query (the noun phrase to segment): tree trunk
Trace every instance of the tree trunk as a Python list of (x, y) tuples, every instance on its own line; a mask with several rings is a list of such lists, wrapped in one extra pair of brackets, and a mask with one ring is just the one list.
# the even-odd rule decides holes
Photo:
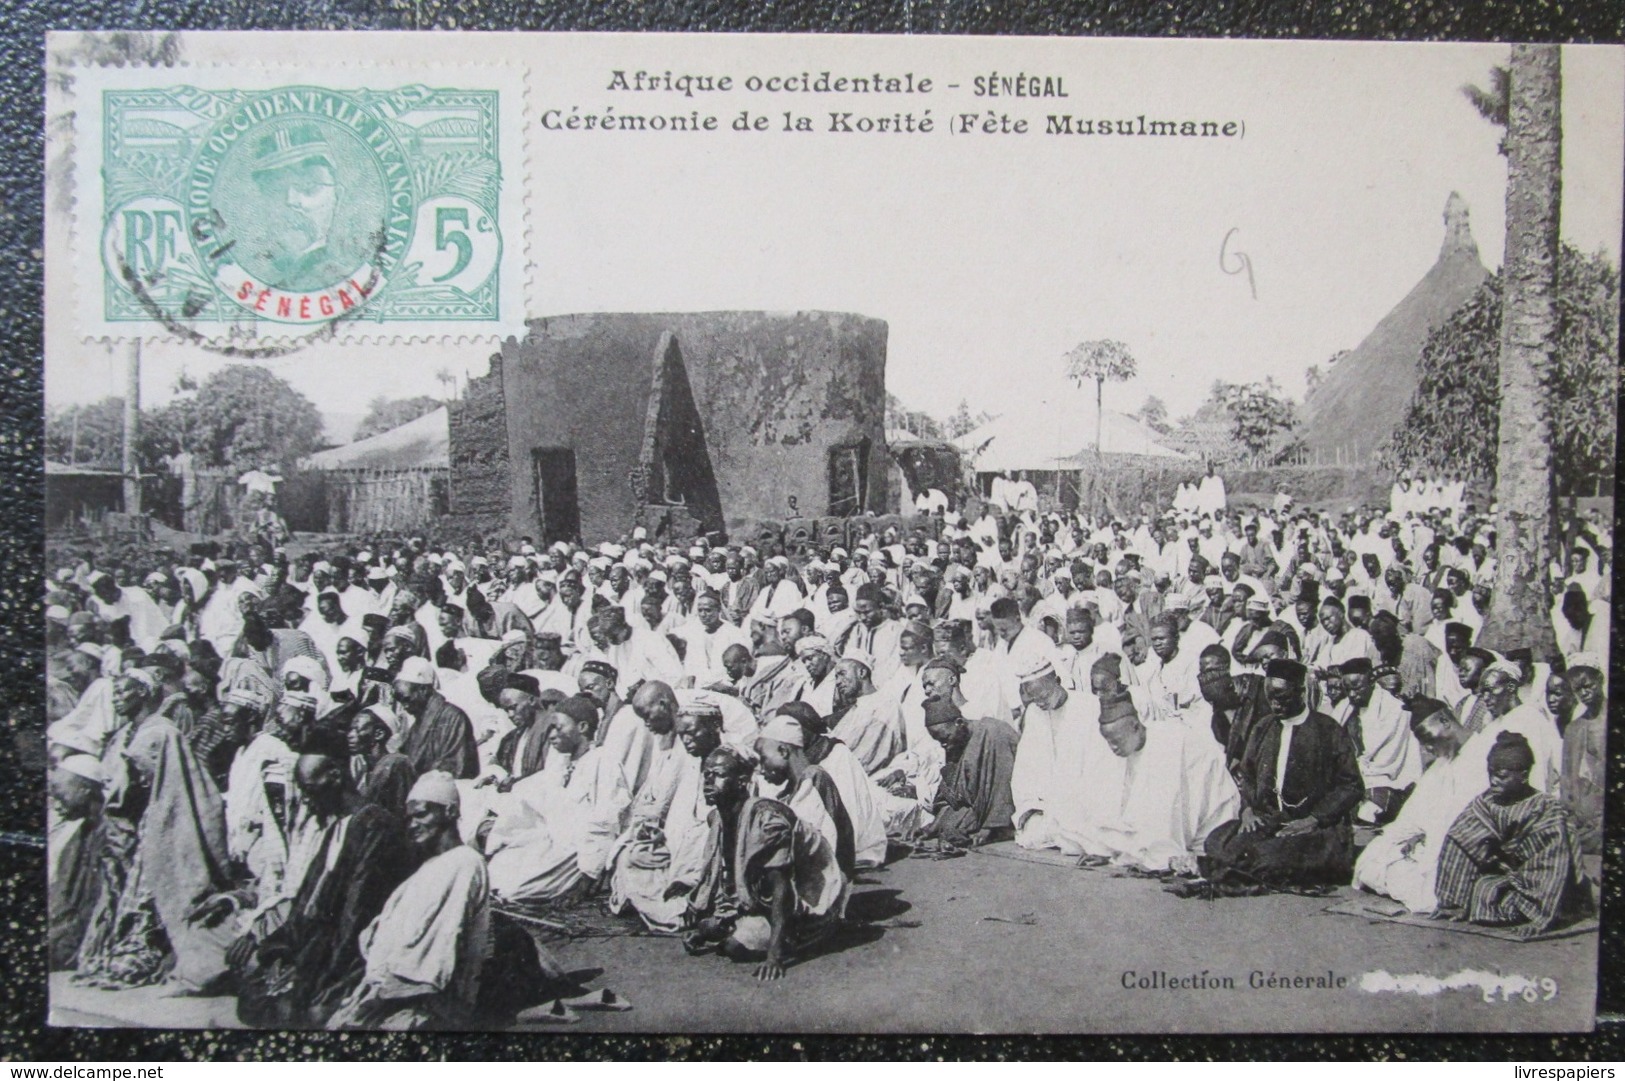
[(1103, 414), (1103, 379), (1097, 377), (1097, 414), (1096, 451), (1097, 460), (1102, 456)]
[(1556, 512), (1549, 389), (1557, 343), (1555, 284), (1561, 193), (1561, 81), (1558, 45), (1515, 45), (1511, 47), (1511, 93), (1506, 145), (1508, 174), (1499, 369), (1500, 400), (1496, 490), (1497, 576), (1480, 644), (1498, 650), (1528, 645), (1538, 657), (1552, 658), (1557, 649), (1550, 617), (1549, 567), (1554, 553)]

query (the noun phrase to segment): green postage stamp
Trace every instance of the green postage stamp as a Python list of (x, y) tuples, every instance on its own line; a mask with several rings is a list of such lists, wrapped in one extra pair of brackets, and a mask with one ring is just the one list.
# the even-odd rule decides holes
[(284, 84), (263, 70), (246, 79), (228, 69), (81, 68), (75, 87), (76, 246), (81, 330), (92, 337), (178, 335), (215, 340), (278, 339), (326, 333), (339, 338), (508, 334), (523, 325), (524, 257), (522, 83), (498, 70), (445, 69), (392, 79), (351, 71), (318, 81), (305, 71)]

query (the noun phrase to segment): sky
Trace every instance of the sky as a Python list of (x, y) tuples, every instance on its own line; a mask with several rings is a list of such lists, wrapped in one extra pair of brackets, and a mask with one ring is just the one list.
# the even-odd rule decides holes
[[(1493, 270), (1501, 261), (1506, 170), (1495, 130), (1459, 92), (1507, 58), (1506, 46), (1008, 39), (654, 36), (635, 38), (492, 38), (480, 58), (529, 65), (529, 172), (522, 180), (531, 235), (531, 314), (737, 309), (854, 311), (889, 322), (887, 386), (912, 408), (946, 416), (960, 403), (998, 414), (1037, 400), (1093, 402), (1063, 378), (1064, 353), (1084, 339), (1118, 338), (1138, 360), (1139, 377), (1107, 389), (1107, 407), (1131, 411), (1156, 394), (1176, 418), (1197, 408), (1212, 382), (1275, 379), (1295, 398), (1304, 395), (1304, 370), (1356, 345), (1434, 263), (1443, 235), (1442, 210), (1452, 190), (1466, 199), (1482, 260)], [(1625, 130), (1625, 51), (1603, 47), (1564, 48), (1564, 240), (1619, 261)], [(445, 395), (434, 373), (485, 374), (493, 344), (468, 342), (312, 346), (268, 364), (329, 413), (361, 413), (372, 396)], [(823, 126), (832, 107), (885, 113), (930, 107), (939, 129), (930, 136), (731, 134), (696, 136), (542, 131), (535, 118), (549, 106), (627, 111), (712, 110), (727, 123), (743, 106), (773, 116), (794, 108)], [(803, 95), (739, 95), (707, 103), (656, 93), (632, 98), (605, 89), (611, 69), (707, 71), (908, 71), (934, 76), (940, 89), (929, 98), (836, 101)], [(1221, 141), (952, 134), (941, 127), (951, 113), (992, 107), (1041, 122), (1045, 112), (1128, 118), (1140, 115), (1244, 121), (1245, 137)], [(64, 313), (48, 311), (47, 405), (97, 400), (122, 384), (127, 345), (79, 341)], [(166, 402), (181, 371), (200, 378), (227, 362), (196, 346), (151, 341), (143, 348), (143, 403)], [(941, 88), (996, 69), (1062, 75), (1066, 102), (989, 101)], [(409, 60), (436, 52), (422, 36), (377, 53)], [(1221, 271), (1220, 249), (1247, 255), (1253, 278)], [(193, 36), (193, 59), (209, 58), (211, 45)]]

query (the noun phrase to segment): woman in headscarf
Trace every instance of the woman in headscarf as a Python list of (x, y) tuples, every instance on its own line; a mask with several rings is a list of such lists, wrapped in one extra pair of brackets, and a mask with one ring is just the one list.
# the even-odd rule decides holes
[(111, 935), (80, 953), (79, 979), (112, 989), (146, 986), (169, 976), (180, 990), (204, 993), (226, 972), (224, 956), (232, 937), (225, 927), (204, 928), (187, 921), (196, 903), (230, 887), (223, 804), (214, 784), (176, 727), (166, 718), (154, 714), (143, 723), (123, 752), (125, 773), (108, 806), (108, 814), (135, 822), (134, 856), (126, 880), (112, 908)]

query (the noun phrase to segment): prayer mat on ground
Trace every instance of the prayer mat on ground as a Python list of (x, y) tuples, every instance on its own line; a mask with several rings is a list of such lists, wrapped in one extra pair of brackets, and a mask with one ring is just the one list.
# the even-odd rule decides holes
[(1528, 938), (1520, 937), (1513, 928), (1487, 926), (1451, 920), (1440, 920), (1410, 913), (1397, 903), (1389, 899), (1363, 895), (1349, 898), (1323, 909), (1324, 913), (1362, 918), (1375, 922), (1389, 922), (1437, 930), (1469, 934), (1511, 942), (1537, 942), (1595, 933), (1600, 929), (1598, 920), (1592, 917)]
[(539, 942), (554, 943), (577, 939), (649, 936), (655, 935), (632, 912), (618, 917), (605, 912), (600, 901), (571, 906), (538, 904), (524, 905), (505, 904), (494, 906), (494, 911), (522, 926)]
[(1012, 841), (1002, 841), (971, 849), (973, 853), (1027, 862), (1076, 869), (1078, 861), (1076, 856), (1069, 856), (1050, 849), (1036, 850), (1023, 848)]

